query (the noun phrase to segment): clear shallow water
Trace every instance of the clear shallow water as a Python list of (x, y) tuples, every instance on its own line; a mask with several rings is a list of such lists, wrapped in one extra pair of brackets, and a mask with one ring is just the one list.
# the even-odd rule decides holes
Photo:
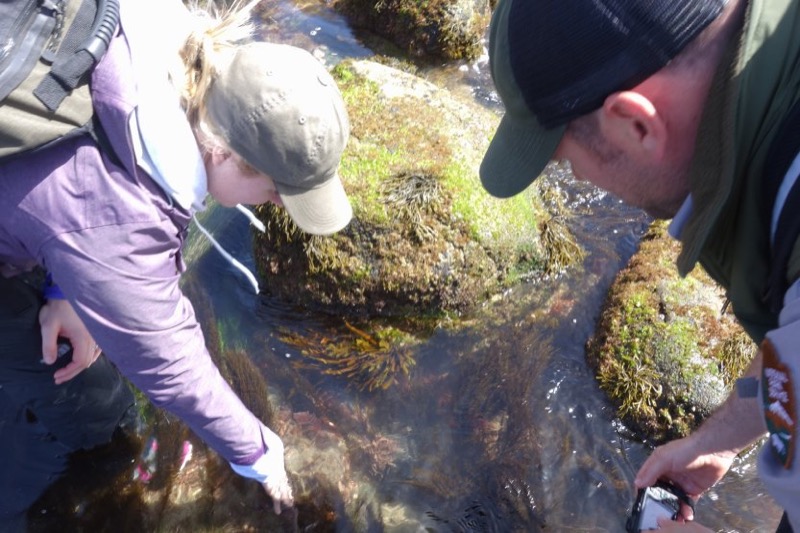
[[(523, 408), (502, 407), (498, 409), (522, 417), (517, 423), (534, 433), (528, 439), (514, 438), (506, 426), (508, 445), (522, 447), (509, 468), (496, 460), (483, 464), (490, 473), (479, 484), (449, 501), (430, 499), (425, 490), (397, 482), (400, 472), (394, 472), (394, 479), (382, 479), (383, 497), (392, 500), (401, 491), (410, 505), (436, 519), (426, 525), (433, 531), (473, 530), (458, 521), (483, 509), (491, 519), (476, 531), (530, 530), (541, 525), (552, 531), (621, 531), (632, 499), (632, 480), (650, 448), (628, 438), (626, 431), (613, 417), (613, 409), (598, 388), (584, 358), (584, 344), (591, 334), (608, 285), (632, 253), (648, 221), (643, 215), (599, 191), (564, 180), (572, 205), (585, 213), (572, 228), (589, 253), (583, 269), (546, 282), (520, 286), (486, 314), (491, 325), (453, 335), (441, 331), (420, 348), (411, 380), (446, 374), (450, 378), (423, 392), (441, 398), (451, 394), (461, 399), (419, 421), (419, 409), (431, 401), (423, 397), (413, 406), (403, 394), (352, 395), (351, 401), (375, 405), (375, 424), (414, 427), (405, 449), (414, 450), (426, 444), (434, 447), (441, 471), (456, 470), (471, 479), (482, 477), (472, 468), (476, 460), (461, 439), (466, 427), (476, 423), (462, 420), (483, 409), (490, 413), (498, 410), (480, 404), (463, 407), (463, 396), (470, 394), (468, 374), (498, 358), (498, 350), (511, 349), (519, 351), (510, 368), (530, 357), (539, 362), (522, 366), (531, 381), (492, 401), (518, 402)], [(698, 504), (697, 519), (718, 531), (774, 531), (780, 513), (763, 490), (755, 474), (754, 457), (747, 457)], [(292, 33), (274, 36), (323, 53), (329, 58), (369, 56), (338, 15), (313, 2), (304, 8), (284, 7), (292, 20)], [(470, 96), (497, 110), (501, 108), (487, 68), (486, 58), (424, 71), (423, 76), (462, 95)], [(509, 490), (524, 500), (529, 512), (493, 513), (506, 508), (491, 500), (508, 496)], [(407, 469), (424, 468), (432, 459), (409, 453)], [(261, 314), (266, 321), (280, 321), (281, 308), (267, 304)], [(340, 388), (342, 384), (323, 380), (315, 386)], [(496, 475), (501, 491), (486, 481)], [(484, 420), (481, 427), (488, 433), (494, 428)], [(499, 389), (512, 376), (500, 377)]]
[[(362, 498), (379, 509), (373, 522), (388, 531), (514, 531), (621, 531), (632, 500), (632, 480), (650, 448), (631, 438), (600, 391), (584, 359), (584, 344), (591, 334), (607, 288), (633, 251), (648, 222), (645, 216), (595, 189), (564, 179), (561, 183), (572, 207), (582, 214), (571, 227), (589, 252), (581, 269), (573, 269), (558, 278), (520, 285), (470, 318), (468, 327), (454, 332), (443, 326), (413, 351), (417, 363), (408, 377), (386, 391), (362, 393), (342, 379), (302, 368), (303, 353), (279, 339), (288, 331), (311, 337), (336, 327), (337, 319), (309, 314), (251, 294), (244, 280), (213, 253), (198, 265), (218, 316), (241, 316), (242, 308), (255, 310), (237, 325), (239, 341), (251, 346), (250, 354), (282, 397), (290, 421), (284, 434), (290, 465), (299, 464), (321, 476), (337, 475), (357, 486)], [(774, 531), (780, 513), (760, 488), (752, 456), (746, 459), (697, 506), (698, 520), (718, 531)], [(240, 257), (248, 257), (249, 239), (245, 220), (225, 214), (212, 216), (226, 241)], [(330, 468), (315, 461), (321, 456), (348, 463), (344, 469)], [(357, 530), (353, 524), (342, 520), (331, 525), (333, 531)], [(229, 289), (234, 279), (240, 287), (234, 292)]]
[[(189, 275), (201, 281), (203, 297), (211, 303), (225, 344), (245, 350), (268, 382), (276, 412), (275, 423), (287, 446), (287, 462), (295, 477), (309, 486), (296, 490), (306, 495), (293, 524), (283, 530), (320, 531), (588, 531), (621, 531), (632, 500), (632, 479), (650, 450), (630, 437), (617, 420), (584, 360), (584, 344), (591, 334), (607, 287), (632, 253), (648, 221), (642, 214), (593, 189), (566, 181), (562, 184), (572, 206), (581, 213), (571, 226), (588, 253), (583, 266), (554, 279), (523, 284), (469, 318), (468, 327), (455, 331), (443, 325), (412, 350), (416, 363), (409, 375), (385, 391), (363, 392), (340, 379), (303, 367), (304, 356), (297, 346), (283, 341), (287, 334), (314, 338), (342, 328), (341, 319), (311, 314), (253, 294), (248, 282), (214, 252), (200, 254), (206, 244), (195, 234), (186, 255), (195, 258)], [(265, 38), (299, 45), (332, 63), (342, 57), (371, 55), (351, 34), (343, 20), (320, 4), (298, 5), (279, 1), (270, 5), (264, 25)], [(697, 519), (718, 531), (773, 531), (780, 515), (757, 481), (753, 458), (747, 458), (698, 505)], [(429, 79), (497, 107), (484, 62), (480, 61), (426, 72)], [(234, 211), (213, 210), (204, 221), (234, 256), (252, 268), (248, 223)], [(345, 509), (344, 501), (362, 501), (361, 510)], [(327, 521), (319, 520), (322, 508), (332, 509)], [(269, 290), (269, 280), (262, 280), (264, 290)], [(232, 521), (225, 530), (237, 531)]]

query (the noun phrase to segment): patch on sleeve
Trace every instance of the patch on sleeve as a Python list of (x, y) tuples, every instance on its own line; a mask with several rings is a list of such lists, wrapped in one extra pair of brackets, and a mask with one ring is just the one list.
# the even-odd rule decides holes
[(766, 424), (769, 434), (769, 440), (771, 447), (785, 469), (790, 469), (793, 461), (796, 437), (796, 407), (791, 373), (789, 368), (782, 364), (774, 347), (769, 340), (765, 339), (761, 346), (763, 356), (762, 383), (763, 394), (762, 398)]

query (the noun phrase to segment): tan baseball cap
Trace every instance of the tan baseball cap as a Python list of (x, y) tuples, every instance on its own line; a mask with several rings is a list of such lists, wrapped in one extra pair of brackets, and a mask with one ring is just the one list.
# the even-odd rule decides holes
[(260, 42), (253, 42), (238, 47), (227, 64), (220, 69), (208, 92), (207, 108), (212, 128), (250, 165), (272, 178), (289, 215), (304, 232), (322, 235), (331, 234), (344, 228), (352, 218), (352, 209), (337, 172), (341, 156), (349, 136), (349, 123), (346, 107), (336, 84), (322, 63), (305, 50), (289, 45)]

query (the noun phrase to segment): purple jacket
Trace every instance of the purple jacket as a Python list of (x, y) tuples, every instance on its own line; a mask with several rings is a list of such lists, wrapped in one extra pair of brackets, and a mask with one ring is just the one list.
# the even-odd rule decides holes
[(270, 431), (244, 406), (219, 373), (208, 353), (192, 307), (179, 288), (182, 266), (181, 251), (191, 214), (168, 201), (160, 187), (136, 165), (127, 126), (137, 101), (127, 41), (120, 30), (92, 77), (92, 93), (97, 114), (122, 166), (104, 154), (88, 135), (0, 164), (0, 264), (25, 267), (37, 262), (49, 271), (105, 353), (125, 375), (157, 405), (177, 415), (226, 460), (239, 465), (251, 465), (266, 452), (265, 435)]

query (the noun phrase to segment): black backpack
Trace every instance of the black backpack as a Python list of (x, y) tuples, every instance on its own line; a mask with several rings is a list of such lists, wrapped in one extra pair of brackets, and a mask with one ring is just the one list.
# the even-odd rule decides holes
[(79, 133), (92, 131), (92, 107), (88, 84), (91, 71), (103, 56), (116, 29), (119, 17), (119, 0), (1, 0), (0, 5), (0, 158), (42, 147)]

